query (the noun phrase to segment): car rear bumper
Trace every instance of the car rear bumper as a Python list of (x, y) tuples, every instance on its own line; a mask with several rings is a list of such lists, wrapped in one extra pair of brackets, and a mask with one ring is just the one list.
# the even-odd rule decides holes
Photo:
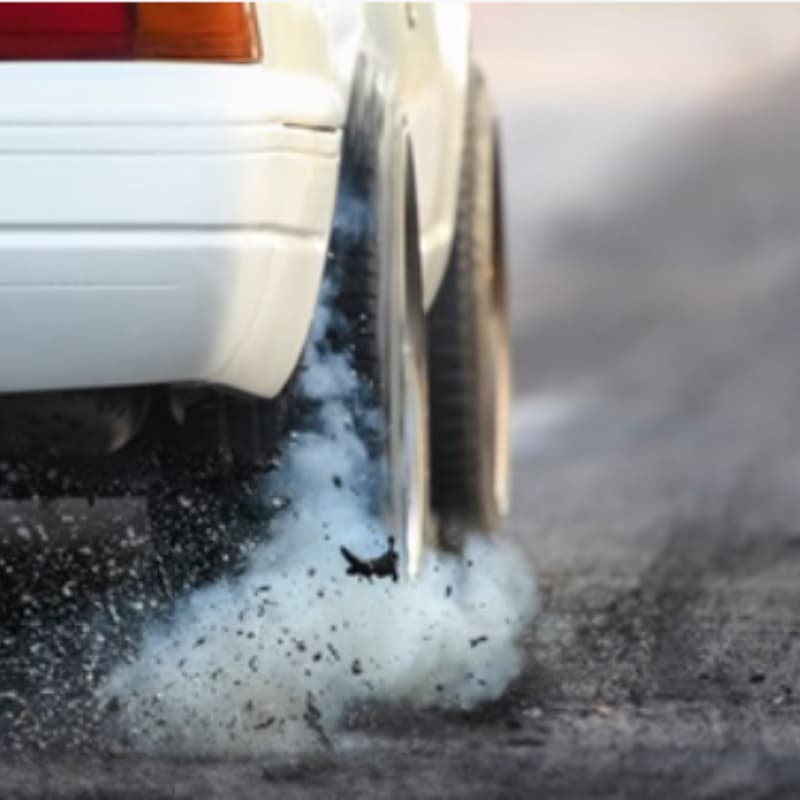
[(322, 269), (325, 247), (323, 238), (264, 229), (242, 230), (86, 230), (76, 231), (6, 231), (0, 234), (0, 392), (13, 392), (163, 383), (209, 382), (265, 397), (279, 392), (297, 362), (312, 314)]
[[(0, 393), (158, 383), (214, 383), (261, 396), (273, 396), (282, 388), (297, 362), (311, 320), (322, 273), (337, 182), (340, 135), (332, 108), (320, 104), (316, 120), (310, 110), (262, 110), (251, 120), (234, 109), (211, 120), (190, 108), (209, 110), (195, 97), (182, 113), (168, 114), (155, 103), (145, 118), (114, 112), (88, 122), (89, 111), (78, 121), (45, 122), (19, 109), (13, 122), (0, 110), (0, 171), (4, 177), (0, 201)], [(6, 86), (0, 69), (0, 100)]]

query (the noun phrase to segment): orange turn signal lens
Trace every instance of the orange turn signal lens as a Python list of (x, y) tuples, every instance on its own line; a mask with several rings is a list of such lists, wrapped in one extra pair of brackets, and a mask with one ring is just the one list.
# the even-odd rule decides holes
[(230, 2), (210, 3), (170, 3), (154, 2), (136, 4), (136, 29), (134, 39), (134, 56), (140, 58), (243, 62), (257, 61), (259, 55), (251, 4)]

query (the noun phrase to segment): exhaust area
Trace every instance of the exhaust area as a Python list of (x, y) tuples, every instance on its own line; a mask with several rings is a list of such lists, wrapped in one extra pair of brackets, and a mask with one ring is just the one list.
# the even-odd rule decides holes
[(522, 657), (516, 642), (537, 609), (535, 584), (526, 560), (510, 540), (471, 536), (461, 554), (429, 553), (416, 581), (372, 580), (348, 574), (342, 546), (365, 560), (385, 553), (389, 535), (374, 512), (373, 489), (379, 469), (359, 433), (374, 423), (362, 401), (364, 394), (346, 351), (336, 348), (331, 331), (340, 327), (325, 301), (307, 346), (299, 382), (300, 402), (310, 408), (302, 428), (290, 433), (278, 468), (263, 484), (266, 501), (280, 508), (240, 574), (200, 589), (181, 600), (168, 622), (147, 626), (136, 658), (113, 669), (98, 689), (99, 700), (114, 711), (114, 735), (123, 746), (146, 752), (215, 756), (250, 755), (334, 745), (347, 711), (363, 703), (402, 703), (420, 707), (471, 709), (483, 701), (497, 698), (521, 669)]

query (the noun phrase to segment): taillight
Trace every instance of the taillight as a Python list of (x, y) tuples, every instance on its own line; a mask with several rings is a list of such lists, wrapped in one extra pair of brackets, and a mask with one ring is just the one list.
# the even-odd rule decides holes
[(256, 56), (250, 7), (240, 3), (148, 3), (138, 4), (135, 44), (136, 57), (149, 58), (175, 58), (232, 61), (252, 61)]
[(10, 3), (0, 2), (0, 60), (167, 59), (232, 62), (250, 62), (258, 59), (258, 44), (251, 3)]
[(116, 58), (128, 56), (132, 52), (133, 26), (130, 4), (121, 3), (0, 3), (0, 59), (53, 59)]

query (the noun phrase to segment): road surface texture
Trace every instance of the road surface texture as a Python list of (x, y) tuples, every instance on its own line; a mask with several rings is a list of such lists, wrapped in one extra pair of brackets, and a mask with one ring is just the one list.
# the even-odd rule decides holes
[(27, 756), (0, 761), (0, 796), (27, 798), (122, 798), (537, 797), (792, 798), (800, 795), (800, 137), (800, 10), (793, 8), (478, 8), (477, 46), (497, 89), (504, 124), (514, 278), (516, 504), (509, 528), (537, 565), (543, 608), (525, 642), (528, 662), (506, 698), (472, 715), (377, 711), (342, 752), (287, 763), (276, 760), (209, 762), (136, 757)]

